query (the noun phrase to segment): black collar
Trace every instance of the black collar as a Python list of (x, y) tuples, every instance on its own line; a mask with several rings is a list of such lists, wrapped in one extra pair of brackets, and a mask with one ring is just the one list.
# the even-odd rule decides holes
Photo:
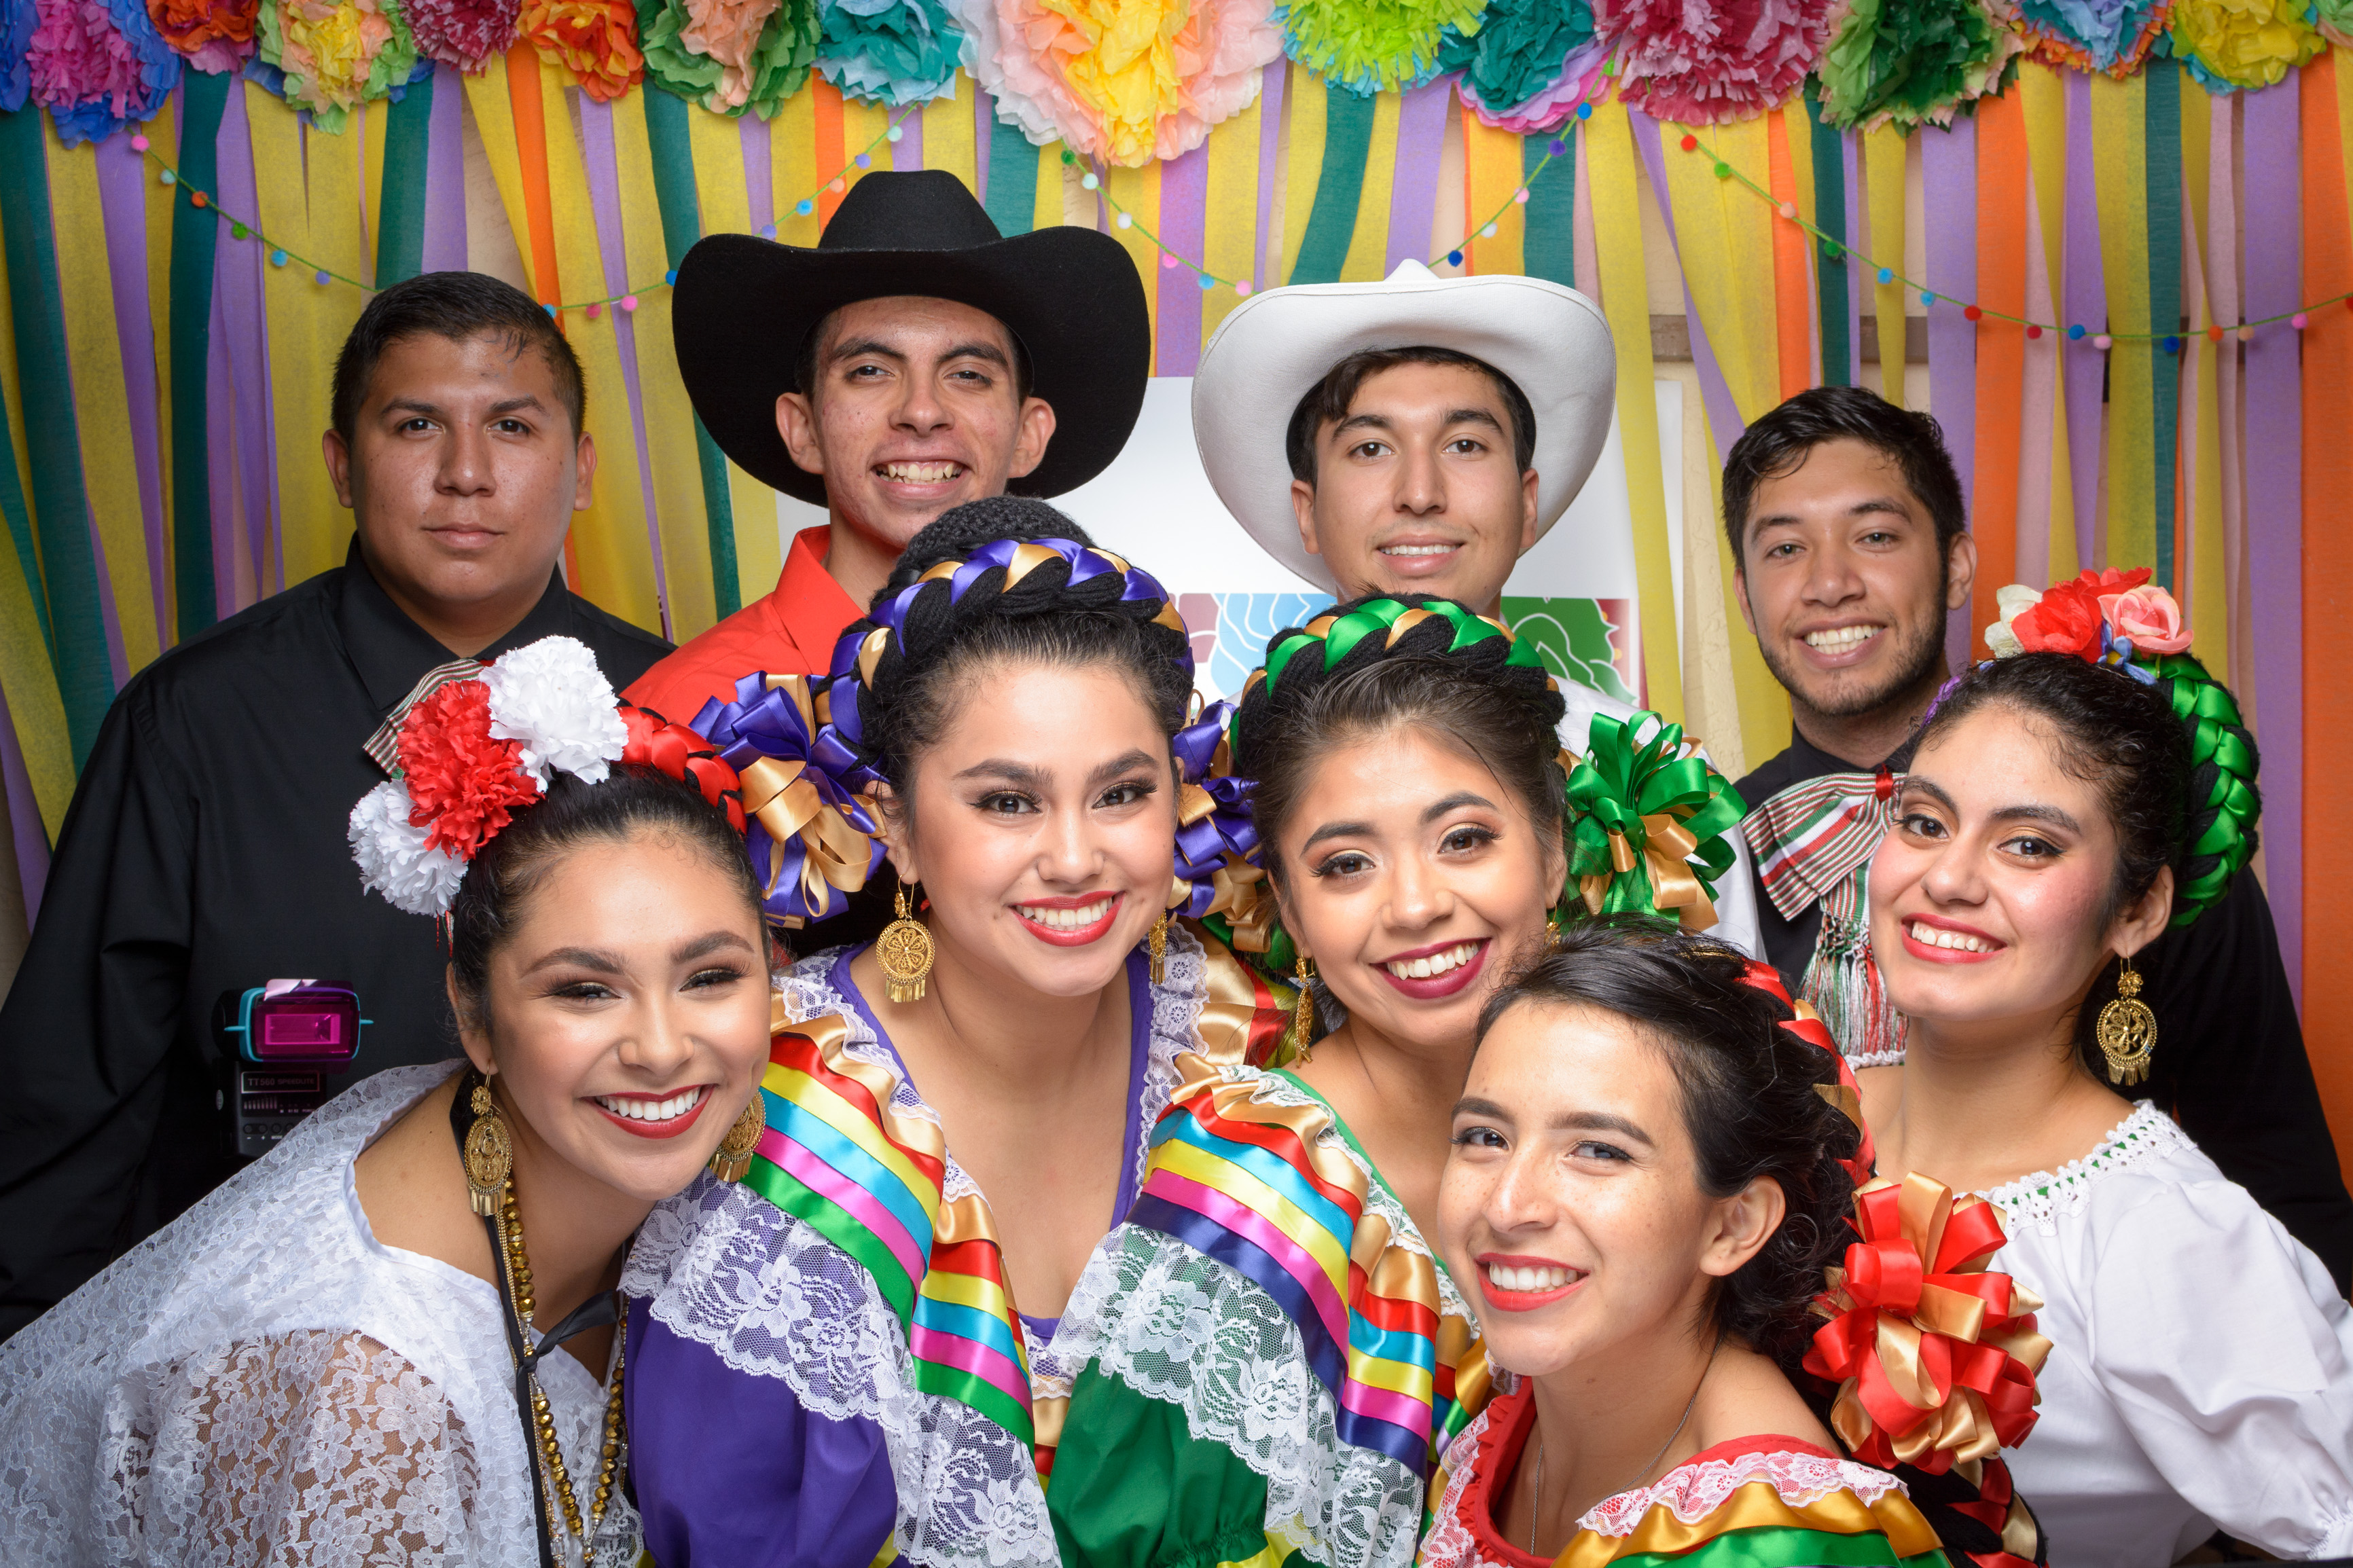
[[(422, 675), (457, 657), (393, 603), (367, 569), (354, 536), (344, 564), (336, 616), (347, 654), (377, 711), (388, 711), (406, 697)], [(552, 573), (548, 587), (523, 621), (477, 656), (486, 663), (509, 650), (548, 636), (573, 633), (573, 605), (559, 574)]]

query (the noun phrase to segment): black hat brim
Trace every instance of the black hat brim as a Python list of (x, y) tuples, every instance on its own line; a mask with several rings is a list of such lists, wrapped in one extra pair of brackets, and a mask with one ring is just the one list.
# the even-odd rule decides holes
[(1122, 246), (1101, 232), (1065, 225), (957, 250), (804, 249), (746, 235), (715, 235), (694, 245), (679, 268), (672, 313), (676, 355), (688, 396), (719, 447), (748, 474), (804, 501), (825, 506), (824, 479), (794, 463), (776, 427), (776, 403), (782, 394), (797, 390), (796, 368), (806, 337), (833, 310), (862, 300), (905, 295), (951, 300), (985, 311), (1007, 324), (1029, 357), (1034, 394), (1053, 408), (1056, 428), (1039, 468), (1008, 484), (1013, 494), (1050, 498), (1076, 489), (1108, 468), (1124, 444), (1139, 416), (1150, 371), (1149, 314), (1141, 279)]

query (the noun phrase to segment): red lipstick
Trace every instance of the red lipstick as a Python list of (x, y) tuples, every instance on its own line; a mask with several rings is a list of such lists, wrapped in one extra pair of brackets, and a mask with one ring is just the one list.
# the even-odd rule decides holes
[(702, 1085), (702, 1096), (691, 1109), (668, 1121), (653, 1122), (617, 1115), (599, 1102), (605, 1099), (658, 1103), (687, 1091), (684, 1088), (666, 1094), (615, 1094), (588, 1098), (586, 1101), (613, 1125), (636, 1137), (651, 1140), (664, 1140), (680, 1136), (695, 1124), (702, 1110), (710, 1103), (716, 1086)]
[(1476, 950), (1467, 961), (1441, 973), (1419, 978), (1402, 977), (1394, 973), (1388, 965), (1440, 953), (1464, 944), (1464, 939), (1457, 939), (1392, 955), (1371, 965), (1375, 972), (1402, 994), (1416, 1000), (1441, 1000), (1455, 995), (1469, 986), (1481, 972), (1492, 944), (1491, 939), (1475, 939)]
[[(1092, 944), (1109, 932), (1124, 902), (1124, 894), (1105, 895), (1099, 893), (1090, 895), (1027, 900), (1013, 907), (1015, 914), (1027, 932), (1051, 945), (1074, 948)], [(1050, 927), (1034, 921), (1020, 911), (1024, 909), (1079, 910), (1092, 907), (1100, 903), (1103, 912), (1094, 921), (1083, 926), (1066, 928)]]

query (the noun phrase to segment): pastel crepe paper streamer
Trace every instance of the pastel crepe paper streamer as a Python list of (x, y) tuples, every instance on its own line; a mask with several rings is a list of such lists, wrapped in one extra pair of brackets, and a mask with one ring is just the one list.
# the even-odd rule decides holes
[[(1961, 485), (1965, 514), (1969, 516), (1976, 464), (1977, 330), (1954, 301), (1977, 299), (1977, 138), (1974, 116), (1956, 116), (1948, 128), (1924, 125), (1917, 133), (1921, 144), (1926, 270), (1928, 289), (1945, 297), (1926, 308), (1931, 413), (1942, 428)], [(1945, 640), (1947, 666), (1957, 669), (1967, 658), (1972, 636), (1969, 605), (1947, 611)]]
[(1850, 182), (1847, 166), (1851, 156), (1847, 139), (1822, 119), (1818, 86), (1810, 77), (1804, 89), (1805, 132), (1811, 144), (1816, 184), (1815, 225), (1829, 238), (1815, 242), (1815, 272), (1821, 376), (1825, 385), (1853, 384), (1851, 264), (1846, 258)]
[[(1163, 267), (1155, 262), (1151, 272), (1157, 281), (1156, 363), (1161, 375), (1188, 377), (1196, 372), (1202, 342), (1202, 295), (1198, 275), (1190, 266)], [(1162, 243), (1181, 258), (1203, 255), (1210, 152), (1206, 140), (1186, 154), (1160, 164), (1160, 208), (1157, 232)]]
[(441, 66), (412, 84), (398, 100), (371, 114), (371, 121), (381, 116), (385, 123), (383, 156), (383, 197), (377, 233), (375, 283), (380, 289), (418, 275), (424, 268), (431, 134), (434, 123), (436, 90)]
[[(687, 116), (701, 226), (707, 233), (746, 233), (751, 227), (741, 136), (719, 116), (690, 112)], [(780, 577), (782, 563), (775, 491), (732, 463), (723, 463), (729, 489), (738, 603), (747, 603), (768, 592)], [(881, 106), (843, 103), (844, 140), (854, 152), (862, 152), (879, 136), (885, 123)]]
[(2108, 355), (2107, 530), (2103, 564), (2122, 568), (2154, 565), (2153, 361), (2157, 349), (2145, 337), (2128, 339), (2119, 334), (2149, 332), (2148, 229), (2146, 165), (2146, 80), (2095, 77), (2090, 80), (2097, 195), (2112, 332), (2118, 335)]
[[(2244, 344), (2248, 576), (2253, 623), (2264, 630), (2253, 642), (2255, 717), (2266, 764), (2263, 774), (2266, 878), (2281, 954), (2300, 1003), (2305, 952), (2304, 837), (2303, 538), (2287, 521), (2303, 517), (2301, 345), (2296, 333), (2274, 326)], [(2298, 165), (2300, 73), (2290, 73), (2278, 85), (2243, 94), (2244, 232), (2265, 237), (2245, 248), (2246, 315), (2250, 320), (2295, 310), (2300, 306), (2302, 210)]]
[(1565, 141), (1566, 152), (1555, 157), (1548, 153), (1549, 142), (1574, 135), (1567, 126), (1557, 132), (1525, 135), (1523, 143), (1524, 178), (1530, 195), (1525, 208), (1524, 264), (1526, 275), (1575, 287), (1577, 169), (1573, 142)]
[[(1906, 135), (1890, 124), (1859, 133), (1867, 173), (1866, 192), (1870, 253), (1884, 267), (1900, 273), (1905, 250)], [(1901, 279), (1881, 285), (1874, 276), (1871, 288), (1875, 309), (1883, 395), (1899, 406), (1907, 406), (1907, 288)]]
[(1375, 280), (1386, 275), (1382, 263), (1387, 251), (1393, 195), (1393, 178), (1397, 166), (1396, 147), (1403, 93), (1393, 91), (1377, 94), (1365, 171), (1356, 205), (1356, 215), (1340, 275), (1344, 280)]
[(49, 843), (15, 722), (4, 691), (0, 691), (0, 781), (5, 781), (12, 837), (27, 927), (36, 924), (50, 858)]
[[(243, 538), (237, 576), (249, 583), (253, 598), (266, 596), (284, 585), (267, 575), (275, 516), (275, 433), (267, 412), (271, 405), (262, 272), (267, 253), (259, 235), (249, 229), (245, 238), (218, 238), (217, 289), (229, 378), (234, 390), (237, 512)], [(220, 195), (227, 210), (252, 213), (259, 210), (248, 114), (251, 93), (239, 82), (229, 92), (218, 137)]]
[[(1693, 298), (1688, 271), (1679, 267), (1683, 280), (1689, 338), (1705, 405), (1718, 454), (1728, 453), (1746, 427), (1728, 383), (1720, 365), (1707, 328)], [(1681, 257), (1672, 205), (1665, 195), (1669, 190), (1658, 122), (1641, 111), (1628, 110), (1636, 146), (1649, 175), (1670, 240)]]
[(2183, 150), (2183, 188), (2188, 199), (2183, 227), (2189, 331), (2185, 340), (2192, 356), (2184, 374), (2184, 495), (2187, 500), (2187, 552), (2181, 569), (2189, 592), (2180, 597), (2189, 621), (2211, 651), (2210, 668), (2229, 680), (2232, 619), (2224, 583), (2219, 361), (2236, 357), (2235, 342), (2211, 343), (2205, 329), (2216, 320), (2204, 254), (2206, 225), (2211, 204), (2211, 94), (2187, 92), (2179, 95), (2179, 123)]
[(984, 206), (1000, 233), (1008, 237), (1031, 232), (1039, 174), (1037, 152), (1017, 123), (994, 119), (990, 128)]
[(2108, 327), (2092, 122), (2090, 78), (2072, 71), (2065, 75), (2067, 193), (2064, 247), (2064, 312), (2066, 323), (2085, 328), (2082, 339), (2070, 339), (2064, 360), (2067, 418), (2077, 559), (2084, 568), (2102, 561), (2100, 499), (2105, 449), (2103, 436), (2107, 356), (2093, 341)]
[[(614, 132), (614, 106), (582, 94), (578, 106), (583, 154), (606, 291), (625, 294), (629, 289), (628, 254), (622, 229), (622, 206)], [(616, 309), (608, 311), (618, 348), (620, 369), (628, 401), (631, 435), (638, 451), (640, 488), (664, 637), (675, 641), (674, 610), (670, 591), (638, 360), (634, 313)]]
[(1786, 205), (1805, 216), (1813, 204), (1800, 196), (1799, 174), (1791, 145), (1788, 112), (1778, 107), (1765, 115), (1770, 169), (1770, 189), (1777, 209), (1769, 225), (1772, 248), (1779, 397), (1785, 401), (1813, 384), (1813, 334), (1806, 255), (1808, 241), (1803, 228), (1778, 216), (1778, 207)]
[(2033, 192), (2030, 218), (2040, 247), (2030, 259), (2029, 316), (2058, 324), (2062, 329), (2028, 346), (2030, 401), (2048, 395), (2048, 406), (2028, 414), (2027, 468), (2021, 476), (2020, 569), (2036, 582), (2056, 582), (2073, 576), (2078, 569), (2073, 447), (2067, 422), (2066, 384), (2074, 371), (2064, 306), (2067, 175), (2067, 73), (2031, 58), (2022, 62), (2020, 84)]
[[(2227, 605), (2229, 637), (2217, 642), (2209, 667), (2226, 674), (2233, 689), (2253, 692), (2252, 652), (2247, 641), (2252, 618), (2242, 613), (2245, 604), (2243, 432), (2241, 420), (2242, 369), (2237, 351), (2215, 355), (2221, 572), (2219, 596)], [(2210, 127), (2209, 174), (2205, 248), (2210, 283), (2211, 319), (2221, 322), (2242, 320), (2237, 236), (2241, 204), (2237, 179), (2239, 106), (2235, 96), (2197, 95), (2185, 97), (2185, 106), (2207, 114)], [(2193, 585), (2203, 592), (2203, 578)]]
[[(1264, 139), (1261, 118), (1266, 100), (1263, 91), (1259, 99), (1210, 131), (1205, 147), (1208, 160), (1206, 176), (1201, 258), (1211, 275), (1226, 281), (1219, 287), (1201, 291), (1199, 335), (1205, 342), (1243, 298), (1233, 284), (1248, 287), (1257, 267), (1260, 161)], [(1208, 658), (1208, 647), (1214, 645), (1214, 609), (1208, 623), (1213, 628), (1196, 662)], [(1282, 72), (1271, 68), (1262, 79), (1271, 84), (1281, 81)]]
[(1977, 657), (1982, 628), (1998, 618), (1993, 594), (2001, 584), (2022, 580), (2019, 574), (2021, 487), (2028, 342), (2022, 327), (1991, 313), (2017, 316), (2026, 313), (2027, 216), (2031, 190), (2022, 93), (1980, 99), (1974, 116), (1977, 159), (1975, 176), (1976, 252), (1972, 295), (1989, 313), (1974, 326), (1975, 372), (1971, 382), (1974, 479), (1969, 490), (1969, 514), (1980, 558), (1970, 601), (1964, 608), (1961, 640), (1956, 663)]
[(1426, 260), (1430, 257), (1431, 231), (1445, 128), (1453, 93), (1451, 78), (1443, 78), (1405, 92), (1399, 110), (1383, 271), (1384, 278), (1403, 260)]
[(24, 780), (11, 774), (7, 785), (16, 822), (20, 873), (32, 880), (27, 895), (29, 919), (47, 847), (47, 828), (61, 823), (73, 792), (74, 772), (65, 717), (58, 689), (47, 609), (42, 595), (33, 531), (12, 428), (0, 410), (0, 514), (5, 514), (9, 537), (0, 560), (0, 687), (16, 693), (15, 711), (22, 727), (0, 719), (5, 742)]
[(1276, 273), (1266, 248), (1271, 244), (1276, 175), (1284, 143), (1282, 130), (1291, 68), (1287, 61), (1278, 59), (1265, 71), (1260, 103), (1261, 118), (1260, 162), (1257, 190), (1257, 218), (1252, 243), (1258, 260), (1251, 276), (1253, 289), (1261, 287)]
[(1299, 252), (1288, 281), (1293, 284), (1335, 282), (1341, 279), (1364, 187), (1366, 163), (1371, 147), (1376, 110), (1375, 100), (1324, 84), (1324, 135), (1317, 184)]
[[(2180, 129), (2181, 67), (2157, 59), (2144, 71), (2145, 166), (2149, 309), (2152, 331), (2179, 335), (2181, 331), (2182, 179)], [(2178, 468), (2180, 371), (2185, 356), (2165, 354), (2160, 348), (2152, 353), (2152, 486), (2155, 582), (2171, 591), (2180, 588), (2176, 560), (2176, 483)]]
[[(174, 202), (170, 259), (171, 406), (174, 552), (178, 639), (183, 640), (216, 622), (219, 609), (216, 567), (209, 426), (213, 356), (211, 340), (216, 254), (220, 226), (216, 212)], [(232, 79), (229, 76), (197, 71), (184, 76), (179, 175), (193, 190), (218, 191), (218, 131)]]
[[(32, 506), (43, 573), (35, 584), (47, 584), (56, 670), (78, 773), (116, 689), (107, 647), (73, 399), (53, 394), (25, 398), (23, 411), (32, 482)], [(42, 113), (29, 107), (0, 115), (0, 225), (5, 225), (6, 270), (21, 384), (60, 391), (72, 384), (53, 234)]]
[(462, 142), (463, 89), (456, 68), (439, 63), (434, 73), (427, 157), (427, 175), (419, 265), (422, 271), (467, 269), (467, 232)]
[[(1868, 234), (1865, 185), (1862, 176), (1863, 154), (1861, 132), (1839, 132), (1846, 191), (1845, 232), (1850, 237)], [(1871, 285), (1849, 251), (1846, 268), (1850, 291), (1846, 306), (1851, 355), (1849, 384), (1862, 385), (1862, 328), (1863, 308)]]

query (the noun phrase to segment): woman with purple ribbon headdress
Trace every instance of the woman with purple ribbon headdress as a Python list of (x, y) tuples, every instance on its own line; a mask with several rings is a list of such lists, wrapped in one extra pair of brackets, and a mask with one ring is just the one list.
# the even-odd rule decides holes
[(661, 1563), (1057, 1563), (1044, 1494), (1071, 1384), (1072, 1287), (1130, 1206), (1182, 1053), (1239, 1062), (1271, 1057), (1288, 1016), (1289, 994), (1231, 956), (1268, 940), (1245, 799), (1222, 772), (1224, 709), (1192, 715), (1190, 640), (1166, 591), (1044, 503), (999, 498), (952, 509), (915, 537), (871, 610), (842, 635), (827, 681), (752, 674), (693, 723), (740, 780), (752, 867), (772, 921), (807, 928), (840, 913), (869, 879), (892, 888), (897, 918), (875, 942), (814, 952), (782, 974), (762, 1095), (765, 1124), (742, 1184), (701, 1183), (656, 1212), (631, 1258), (628, 1408), (634, 1492)]

